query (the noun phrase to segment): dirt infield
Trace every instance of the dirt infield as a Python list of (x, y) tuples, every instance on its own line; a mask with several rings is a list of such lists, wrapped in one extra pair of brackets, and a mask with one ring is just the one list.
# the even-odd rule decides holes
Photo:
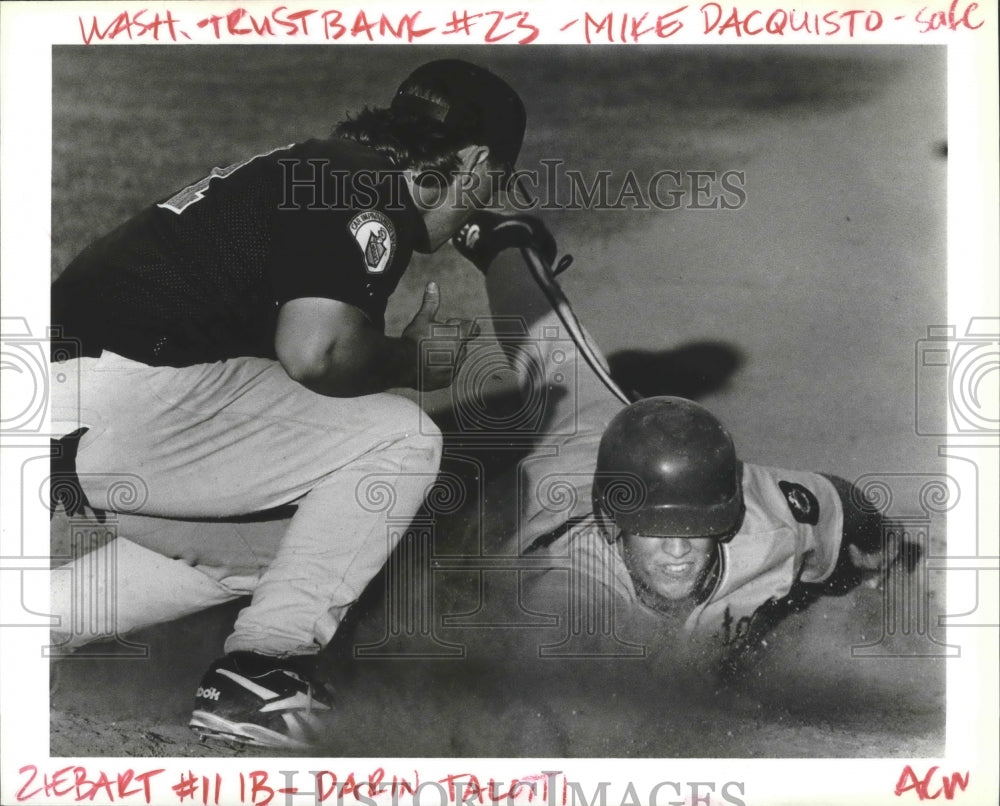
[[(530, 122), (520, 167), (540, 172), (536, 192), (562, 249), (576, 258), (562, 285), (622, 380), (646, 393), (674, 392), (701, 399), (730, 427), (742, 458), (761, 464), (895, 480), (943, 472), (936, 439), (917, 435), (917, 417), (943, 417), (943, 401), (920, 396), (915, 351), (928, 326), (945, 322), (945, 56), (943, 48), (564, 48), (447, 50), (489, 65), (522, 91)], [(728, 690), (678, 673), (676, 689), (642, 685), (642, 671), (609, 663), (539, 668), (529, 663), (514, 677), (499, 676), (483, 654), (447, 655), (468, 637), (463, 628), (435, 621), (436, 657), (355, 657), (355, 647), (379, 645), (388, 632), (384, 578), (377, 579), (323, 658), (340, 702), (326, 751), (329, 756), (724, 757), (931, 757), (943, 752), (945, 661), (926, 626), (943, 606), (943, 582), (919, 566), (910, 576), (923, 625), (900, 624), (881, 591), (865, 588), (819, 600), (778, 627), (755, 676)], [(309, 136), (322, 136), (346, 112), (387, 101), (400, 75), (440, 51), (417, 47), (372, 49), (296, 47), (115, 47), (56, 47), (53, 56), (53, 277), (87, 243), (150, 201), (239, 158)], [(237, 609), (235, 604), (130, 636), (149, 656), (131, 660), (127, 648), (101, 644), (104, 657), (60, 661), (51, 701), (51, 755), (152, 756), (254, 754), (199, 744), (185, 727), (198, 677), (217, 655)], [(480, 461), (484, 498), (436, 520), (430, 556), (454, 556), (511, 528), (513, 455), (468, 447), (456, 436), (446, 444), (446, 469), (468, 474), (467, 455)], [(390, 305), (387, 330), (396, 334), (410, 317), (423, 283), (437, 278), (448, 315), (486, 316), (482, 279), (447, 246), (432, 256), (416, 256)], [(433, 619), (475, 610), (479, 576), (435, 574)], [(591, 183), (602, 171), (609, 180), (605, 207), (572, 203), (573, 174)], [(926, 520), (927, 550), (944, 554), (944, 517), (912, 505)], [(435, 418), (448, 422), (452, 393), (444, 391), (420, 399)], [(668, 172), (679, 172), (686, 192), (679, 204), (669, 195)], [(53, 541), (65, 543), (65, 520), (54, 521)]]

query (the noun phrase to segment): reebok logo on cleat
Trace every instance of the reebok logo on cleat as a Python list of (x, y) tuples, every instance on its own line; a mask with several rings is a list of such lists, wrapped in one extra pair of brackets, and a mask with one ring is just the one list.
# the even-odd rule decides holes
[(202, 687), (198, 687), (196, 694), (196, 699), (200, 698), (209, 700), (218, 701), (220, 697), (220, 692), (217, 688), (213, 687), (206, 688)]
[[(243, 676), (225, 669), (219, 669), (218, 674), (227, 677), (262, 699), (265, 703), (260, 710), (264, 712), (289, 709), (315, 710), (329, 710), (329, 706), (315, 700), (307, 693), (299, 691), (287, 697), (279, 699), (279, 694), (252, 681)], [(299, 676), (289, 671), (283, 673), (296, 680), (300, 680)]]
[(307, 711), (316, 710), (329, 710), (329, 706), (314, 700), (304, 692), (297, 692), (293, 695), (280, 700), (273, 700), (266, 703), (260, 709), (261, 713), (266, 712), (286, 710), (303, 710)]

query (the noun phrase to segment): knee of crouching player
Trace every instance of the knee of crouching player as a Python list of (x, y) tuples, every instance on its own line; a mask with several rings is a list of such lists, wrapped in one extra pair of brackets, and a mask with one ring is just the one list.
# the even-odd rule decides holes
[(385, 436), (407, 451), (405, 470), (412, 472), (423, 472), (436, 473), (441, 461), (443, 441), (441, 429), (427, 413), (423, 411), (419, 405), (403, 397), (392, 396), (392, 401), (388, 410), (381, 413), (380, 421), (384, 424)]

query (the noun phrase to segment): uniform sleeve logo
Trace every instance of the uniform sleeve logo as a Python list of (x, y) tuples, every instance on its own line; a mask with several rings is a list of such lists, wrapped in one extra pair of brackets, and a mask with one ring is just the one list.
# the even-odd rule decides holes
[(392, 223), (388, 216), (377, 210), (369, 210), (358, 214), (352, 218), (348, 224), (348, 230), (358, 245), (364, 258), (366, 271), (370, 274), (382, 274), (391, 262), (396, 246), (396, 234)]
[(818, 524), (820, 512), (819, 503), (815, 495), (802, 485), (782, 480), (778, 482), (779, 487), (784, 495), (794, 518), (798, 522), (813, 525)]

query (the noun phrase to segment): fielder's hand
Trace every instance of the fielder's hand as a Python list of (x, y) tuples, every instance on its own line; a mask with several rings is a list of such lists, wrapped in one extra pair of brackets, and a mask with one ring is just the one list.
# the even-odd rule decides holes
[(525, 215), (501, 215), (486, 211), (476, 212), (452, 239), (455, 248), (485, 274), (490, 264), (499, 252), (508, 248), (533, 247), (550, 266), (555, 260), (557, 249), (554, 238), (540, 219)]
[(453, 318), (441, 321), (436, 318), (440, 303), (440, 292), (436, 283), (430, 281), (425, 289), (420, 309), (400, 335), (416, 343), (419, 351), (419, 364), (416, 388), (422, 391), (431, 391), (449, 386), (452, 382), (465, 358), (469, 341), (476, 337), (472, 320)]

